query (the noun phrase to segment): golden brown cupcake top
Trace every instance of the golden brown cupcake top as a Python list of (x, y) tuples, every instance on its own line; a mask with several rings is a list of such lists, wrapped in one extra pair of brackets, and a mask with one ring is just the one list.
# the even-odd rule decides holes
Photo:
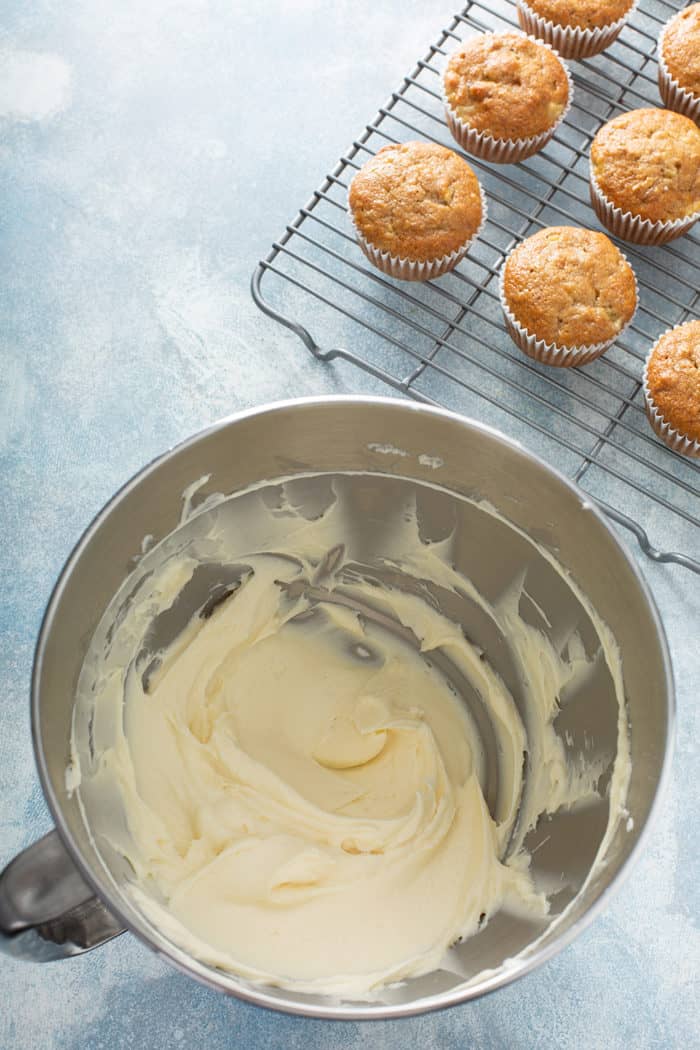
[(613, 340), (634, 315), (637, 299), (634, 272), (624, 256), (604, 234), (586, 229), (563, 226), (546, 228), (522, 242), (506, 259), (503, 278), (503, 293), (506, 305), (522, 327), (538, 338), (562, 347), (584, 347)]
[(416, 141), (402, 144), (385, 146), (361, 168), (352, 180), (349, 190), (350, 212), (358, 232), (374, 247), (399, 258), (422, 261), (440, 258), (463, 246), (476, 232), (482, 221), (482, 202), (478, 179), (467, 162), (454, 152), (440, 145)]
[(693, 94), (700, 96), (700, 3), (696, 3), (683, 10), (671, 19), (664, 30), (661, 46), (661, 50), (664, 62), (671, 77), (676, 80), (681, 87)]
[(602, 194), (615, 206), (643, 219), (666, 222), (688, 217), (700, 211), (700, 129), (688, 118), (672, 111), (661, 109), (638, 109), (623, 114), (603, 125), (594, 138), (590, 152), (592, 173)]
[(550, 49), (528, 37), (513, 33), (486, 33), (466, 41), (450, 57), (444, 76), (444, 91), (447, 104), (458, 119), (475, 130), (499, 139), (521, 139), (539, 135), (552, 128), (566, 107), (569, 95), (569, 85), (562, 61)]
[(536, 14), (560, 26), (587, 28), (601, 28), (614, 24), (630, 10), (634, 0), (526, 0), (527, 6)]
[(678, 326), (660, 338), (651, 353), (646, 366), (647, 388), (658, 410), (666, 422), (681, 434), (700, 443), (700, 321), (695, 320)]

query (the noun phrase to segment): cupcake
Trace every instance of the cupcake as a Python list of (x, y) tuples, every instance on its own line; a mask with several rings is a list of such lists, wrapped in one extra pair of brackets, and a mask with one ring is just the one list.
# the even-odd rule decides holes
[(700, 458), (700, 321), (696, 320), (675, 327), (662, 335), (652, 348), (645, 363), (643, 385), (647, 415), (655, 432), (672, 449), (691, 457)]
[(516, 345), (530, 357), (547, 364), (562, 367), (578, 366), (597, 358), (613, 343), (632, 320), (637, 306), (637, 287), (634, 272), (623, 254), (604, 234), (586, 229), (564, 226), (546, 228), (525, 240), (509, 254), (501, 271), (499, 292), (507, 328)]
[(640, 109), (622, 114), (602, 126), (593, 140), (590, 153), (590, 192), (592, 205), (602, 223), (616, 236), (640, 244), (663, 244), (687, 232), (700, 216), (700, 129), (688, 118), (668, 110)]
[(349, 188), (349, 210), (359, 246), (370, 261), (384, 273), (406, 280), (428, 280), (454, 269), (480, 230), (486, 216), (486, 202), (478, 179), (466, 161), (451, 150), (437, 144), (417, 141), (383, 147), (354, 175)]
[(521, 26), (528, 33), (552, 45), (565, 58), (582, 59), (600, 53), (613, 43), (636, 5), (636, 0), (517, 0), (518, 18)]
[(658, 81), (660, 93), (666, 107), (680, 113), (700, 124), (700, 2), (681, 11), (666, 24), (659, 39), (658, 58)]
[(516, 33), (486, 33), (466, 41), (450, 56), (443, 80), (444, 100), (448, 125), (453, 136), (464, 150), (485, 160), (501, 163), (513, 163), (534, 154), (546, 144), (568, 111), (573, 90), (568, 72), (556, 53), (548, 46)]

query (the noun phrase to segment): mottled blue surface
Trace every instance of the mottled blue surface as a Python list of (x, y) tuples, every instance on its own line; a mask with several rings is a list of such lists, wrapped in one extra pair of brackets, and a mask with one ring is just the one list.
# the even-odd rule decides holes
[[(51, 826), (35, 774), (29, 734), (28, 695), (33, 643), (53, 581), (81, 530), (112, 492), (150, 457), (220, 415), (277, 397), (345, 390), (384, 391), (370, 379), (314, 362), (296, 339), (259, 314), (249, 298), (248, 281), (253, 265), (324, 172), (445, 21), (451, 7), (412, 0), (344, 3), (216, 0), (6, 0), (0, 6), (0, 449), (2, 457), (0, 655), (0, 865)], [(177, 973), (127, 935), (84, 958), (40, 966), (0, 960), (0, 1047), (51, 1050), (194, 1047), (376, 1048), (687, 1048), (700, 1045), (699, 1003), (698, 718), (700, 587), (696, 576), (641, 560), (668, 629), (678, 686), (679, 724), (672, 785), (643, 857), (607, 911), (575, 944), (532, 976), (477, 1003), (413, 1020), (371, 1025), (315, 1022), (276, 1015), (217, 995)]]

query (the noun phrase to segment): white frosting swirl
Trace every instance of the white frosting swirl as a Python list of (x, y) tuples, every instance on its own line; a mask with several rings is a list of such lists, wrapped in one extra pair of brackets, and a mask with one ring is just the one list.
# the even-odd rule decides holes
[[(209, 505), (143, 558), (97, 630), (81, 676), (74, 722), (70, 784), (77, 785), (88, 826), (96, 841), (127, 858), (135, 874), (129, 891), (149, 917), (190, 954), (258, 981), (360, 998), (387, 983), (435, 969), (453, 941), (468, 937), (502, 907), (543, 918), (547, 900), (534, 886), (522, 842), (541, 814), (597, 796), (598, 781), (613, 755), (572, 764), (553, 726), (562, 689), (593, 665), (575, 631), (568, 638), (565, 657), (519, 612), (524, 580), (517, 579), (496, 604), (490, 604), (450, 565), (451, 536), (439, 543), (421, 542), (413, 504), (404, 502), (391, 525), (391, 560), (377, 559), (371, 569), (357, 556), (361, 545), (349, 532), (348, 479), (335, 477), (331, 504), (311, 521), (283, 496), (276, 507), (261, 493)], [(425, 582), (476, 603), (509, 645), (528, 702), (527, 729), (517, 702), (484, 655), (440, 609)], [(598, 622), (600, 643), (617, 688), (620, 714), (608, 832), (617, 825), (630, 772), (618, 655), (606, 627)], [(224, 585), (197, 600), (198, 574), (209, 565), (227, 566)], [(477, 707), (460, 702), (458, 682), (467, 683)], [(486, 711), (490, 744), (475, 715)], [(173, 635), (163, 649), (157, 646), (158, 631)], [(525, 752), (530, 755), (528, 784), (523, 778)]]

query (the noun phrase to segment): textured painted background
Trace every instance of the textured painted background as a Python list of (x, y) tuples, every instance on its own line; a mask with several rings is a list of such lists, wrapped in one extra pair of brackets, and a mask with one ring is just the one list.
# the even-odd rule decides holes
[[(344, 2), (207, 0), (2, 0), (0, 11), (0, 450), (2, 456), (0, 654), (0, 865), (51, 826), (37, 782), (30, 745), (27, 704), (33, 642), (52, 583), (80, 531), (118, 485), (152, 456), (219, 415), (277, 397), (344, 390), (384, 391), (370, 379), (313, 362), (295, 339), (259, 314), (249, 298), (248, 281), (254, 263), (451, 12), (450, 4), (398, 0)], [(669, 632), (678, 685), (679, 728), (672, 786), (644, 856), (606, 914), (566, 952), (521, 982), (475, 1004), (414, 1020), (365, 1026), (313, 1022), (276, 1015), (221, 997), (178, 975), (127, 935), (81, 960), (37, 966), (0, 960), (0, 1047), (51, 1050), (189, 1047), (447, 1048), (688, 1047), (700, 1045), (699, 1003), (698, 716), (700, 585), (688, 572), (643, 563)]]

